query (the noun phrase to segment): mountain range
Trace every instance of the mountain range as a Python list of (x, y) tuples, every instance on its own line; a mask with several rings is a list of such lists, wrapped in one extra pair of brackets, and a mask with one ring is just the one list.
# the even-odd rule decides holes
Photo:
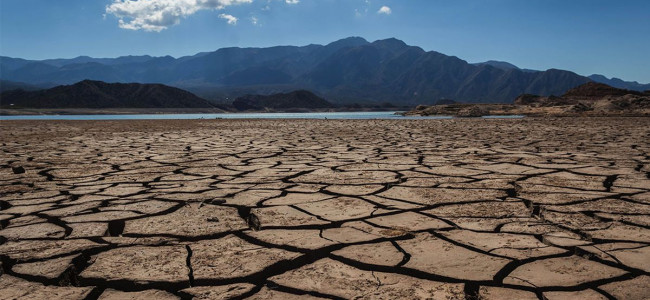
[[(597, 83), (602, 83), (616, 88), (642, 92), (643, 91), (650, 90), (650, 84), (641, 84), (635, 81), (624, 81), (618, 78), (607, 78), (606, 76), (598, 74), (593, 74), (587, 77)], [(538, 70), (522, 69), (510, 63), (501, 61), (490, 60), (490, 61), (478, 63), (474, 63), (473, 65), (481, 66), (482, 65), (488, 65), (505, 70), (515, 69), (520, 70), (524, 72), (539, 72)]]
[(512, 102), (519, 94), (559, 95), (576, 86), (592, 81), (603, 82), (617, 87), (639, 90), (650, 89), (648, 85), (627, 82), (598, 75), (584, 77), (569, 71), (554, 69), (543, 71), (521, 69), (508, 63), (492, 61), (473, 65), (458, 58), (408, 45), (398, 39), (387, 39), (370, 42), (358, 37), (350, 37), (326, 45), (282, 46), (266, 48), (226, 48), (179, 58), (142, 56), (128, 56), (111, 59), (81, 56), (73, 59), (54, 59), (37, 61), (6, 57), (0, 57), (0, 79), (6, 84), (47, 87), (78, 82), (87, 79), (111, 82), (158, 83), (185, 89), (214, 102), (229, 103), (237, 97), (248, 94), (271, 94), (302, 89), (310, 90), (336, 104), (389, 102), (399, 104), (431, 104), (443, 98), (466, 102)]

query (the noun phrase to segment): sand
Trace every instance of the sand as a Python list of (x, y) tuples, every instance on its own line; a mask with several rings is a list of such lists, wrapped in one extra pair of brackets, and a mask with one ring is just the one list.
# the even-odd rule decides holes
[(646, 299), (650, 293), (650, 118), (530, 118), (515, 120), (170, 120), (148, 121), (0, 121), (0, 299), (231, 299), (303, 299), (307, 298), (354, 299)]

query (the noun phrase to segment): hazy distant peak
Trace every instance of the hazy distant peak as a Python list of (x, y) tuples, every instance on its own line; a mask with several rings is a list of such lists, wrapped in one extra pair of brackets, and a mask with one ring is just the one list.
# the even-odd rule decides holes
[(77, 86), (88, 85), (97, 86), (106, 85), (107, 83), (101, 81), (95, 80), (86, 79), (70, 85), (65, 85), (68, 86)]
[(148, 60), (154, 58), (153, 56), (149, 55), (127, 55), (125, 56), (120, 56), (115, 59), (118, 60), (134, 60), (132, 61), (139, 60)]
[(593, 74), (587, 77), (597, 82), (599, 82), (604, 80), (608, 80), (610, 79), (605, 76), (600, 74)]
[(640, 84), (639, 82), (635, 81), (631, 81), (625, 82), (624, 80), (615, 77), (609, 78), (603, 75), (599, 74), (593, 74), (587, 77), (597, 82), (603, 83), (607, 84), (613, 82), (621, 82), (629, 84)]
[(504, 61), (490, 60), (485, 62), (473, 63), (473, 65), (478, 65), (476, 66), (488, 65), (497, 68), (505, 70), (512, 70), (510, 69), (520, 70), (520, 68), (513, 64)]
[(334, 42), (328, 44), (327, 47), (334, 47), (338, 48), (347, 47), (352, 47), (361, 46), (369, 43), (368, 41), (361, 37), (349, 37), (347, 38), (341, 39)]
[(603, 75), (599, 74), (593, 74), (587, 77), (596, 82), (606, 84), (618, 88), (631, 90), (640, 91), (650, 90), (650, 83), (646, 84), (642, 84), (635, 81), (625, 81), (621, 79), (614, 77), (610, 79)]
[(372, 44), (374, 45), (388, 47), (394, 48), (398, 48), (409, 47), (406, 43), (401, 40), (394, 38), (387, 38), (389, 39), (378, 40), (373, 42)]

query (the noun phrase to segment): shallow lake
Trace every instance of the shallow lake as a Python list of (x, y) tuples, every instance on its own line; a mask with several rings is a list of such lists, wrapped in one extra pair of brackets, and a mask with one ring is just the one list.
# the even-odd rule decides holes
[[(407, 116), (395, 115), (396, 111), (388, 111), (386, 112), (333, 112), (311, 113), (236, 113), (214, 114), (134, 114), (104, 115), (22, 115), (0, 116), (0, 120), (145, 120), (168, 119), (451, 119), (454, 117), (448, 116), (429, 116), (425, 117), (417, 116)], [(486, 116), (482, 118), (523, 118), (523, 116), (514, 115), (516, 116)]]

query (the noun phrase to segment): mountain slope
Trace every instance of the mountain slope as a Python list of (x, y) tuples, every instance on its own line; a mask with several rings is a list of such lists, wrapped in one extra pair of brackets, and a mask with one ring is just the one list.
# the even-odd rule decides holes
[(35, 86), (30, 84), (20, 82), (16, 82), (4, 80), (0, 80), (0, 93), (7, 91), (21, 89), (27, 91), (33, 91), (42, 89), (42, 87)]
[(207, 101), (183, 90), (158, 84), (139, 84), (135, 83), (127, 84), (116, 83), (110, 84), (105, 82), (85, 80), (72, 85), (60, 86), (45, 90), (34, 91), (14, 90), (0, 94), (0, 103), (2, 107), (52, 108), (210, 108), (214, 106)]
[(332, 104), (310, 92), (302, 90), (286, 93), (281, 93), (270, 95), (246, 95), (238, 98), (231, 104), (238, 110), (253, 110), (276, 109), (305, 108), (309, 109), (328, 108), (334, 107)]

